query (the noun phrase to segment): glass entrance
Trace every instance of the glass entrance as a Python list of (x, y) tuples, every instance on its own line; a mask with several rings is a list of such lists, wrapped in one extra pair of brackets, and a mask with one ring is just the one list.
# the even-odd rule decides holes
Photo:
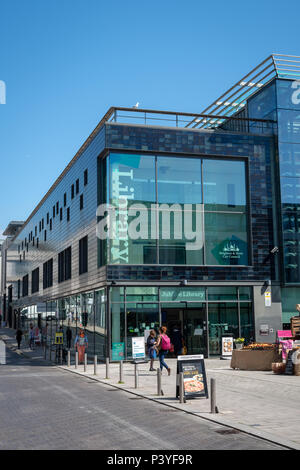
[(187, 354), (202, 354), (207, 358), (207, 338), (206, 315), (205, 303), (196, 303), (186, 308), (187, 303), (183, 303), (177, 308), (170, 308), (166, 303), (162, 307), (162, 324), (167, 327), (167, 333), (170, 337), (171, 341), (174, 346), (174, 355), (176, 356), (181, 354), (183, 344), (187, 349)]
[(228, 302), (221, 302), (217, 303), (209, 303), (208, 306), (209, 334), (209, 351), (210, 355), (220, 355), (222, 351), (221, 349), (222, 345), (222, 334), (232, 333), (235, 338), (239, 337), (238, 303)]
[(183, 318), (184, 326), (184, 336), (188, 354), (202, 354), (207, 358), (207, 334), (206, 315), (205, 302), (197, 306), (193, 306), (193, 308), (185, 308)]

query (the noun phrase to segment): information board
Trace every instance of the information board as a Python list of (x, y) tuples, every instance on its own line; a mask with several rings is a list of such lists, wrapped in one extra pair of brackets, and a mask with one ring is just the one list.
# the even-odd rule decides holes
[(112, 360), (115, 361), (119, 361), (124, 360), (125, 343), (123, 342), (119, 343), (112, 343)]
[(145, 358), (145, 340), (144, 336), (142, 337), (132, 337), (132, 355), (133, 359), (138, 359)]
[(187, 355), (183, 356), (178, 356), (177, 365), (177, 376), (176, 393), (176, 397), (179, 397), (179, 373), (183, 372), (184, 388), (184, 394), (185, 398), (204, 397), (208, 398), (207, 378), (206, 377), (204, 358), (203, 355), (192, 355), (190, 356)]
[(233, 344), (233, 337), (222, 337), (222, 356), (232, 356)]

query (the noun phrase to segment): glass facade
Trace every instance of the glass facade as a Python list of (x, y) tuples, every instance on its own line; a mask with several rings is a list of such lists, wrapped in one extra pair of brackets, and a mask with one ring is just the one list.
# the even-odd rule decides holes
[(297, 82), (286, 80), (276, 80), (278, 115), (278, 139), (281, 193), (283, 248), (284, 274), (284, 280), (286, 284), (300, 284), (300, 152), (300, 105), (299, 94)]
[(107, 264), (213, 265), (248, 265), (248, 246), (246, 170), (246, 162), (241, 160), (195, 158), (111, 153), (108, 158), (109, 176), (108, 174), (109, 202), (115, 209), (116, 227), (116, 236), (106, 240), (106, 254)]
[(114, 351), (121, 346), (125, 359), (131, 359), (132, 353), (132, 336), (145, 336), (147, 331), (153, 329), (157, 332), (160, 325), (167, 326), (169, 334), (172, 338), (172, 330), (175, 326), (180, 327), (189, 354), (217, 355), (221, 354), (221, 342), (222, 334), (233, 333), (234, 337), (243, 336), (248, 344), (254, 337), (254, 325), (252, 307), (252, 287), (173, 287), (136, 287), (111, 287), (110, 292), (111, 332), (111, 356), (114, 357)]
[[(63, 298), (53, 301), (27, 307), (20, 312), (20, 325), (26, 335), (29, 330), (31, 323), (39, 328), (44, 341), (55, 350), (54, 344), (56, 332), (63, 332), (63, 342), (64, 348), (69, 349), (74, 353), (74, 342), (79, 327), (83, 327), (86, 333), (88, 340), (88, 348), (87, 352), (90, 357), (97, 355), (99, 359), (104, 359), (107, 354), (107, 342), (106, 297), (106, 289), (99, 290), (90, 292)], [(68, 345), (66, 331), (69, 327), (72, 333), (70, 342)]]

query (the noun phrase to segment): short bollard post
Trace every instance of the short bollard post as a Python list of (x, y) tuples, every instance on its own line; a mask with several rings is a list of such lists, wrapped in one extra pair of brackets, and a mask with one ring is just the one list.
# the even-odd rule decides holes
[(123, 362), (121, 359), (120, 364), (120, 372), (119, 381), (118, 383), (122, 384), (124, 383), (123, 378)]
[(139, 379), (138, 370), (138, 365), (139, 364), (135, 363), (135, 387), (137, 390), (138, 386)]
[(105, 379), (109, 379), (109, 359), (107, 356), (106, 361), (106, 375)]
[(212, 378), (211, 379), (211, 413), (216, 413), (216, 379)]
[(60, 352), (60, 363), (62, 366), (63, 362), (63, 348), (61, 345), (60, 349), (59, 354)]
[(160, 396), (162, 395), (161, 384), (161, 369), (159, 368), (157, 368), (157, 395)]
[(44, 358), (46, 361), (47, 357), (47, 346), (48, 345), (44, 344)]
[(84, 358), (84, 372), (88, 371), (87, 370), (87, 353), (85, 353)]
[(185, 403), (184, 390), (184, 385), (183, 372), (180, 372), (179, 375), (179, 391), (180, 403)]
[(97, 355), (95, 355), (94, 358), (94, 375), (97, 375)]
[(49, 361), (53, 360), (52, 359), (52, 352), (51, 343), (49, 346)]
[(75, 354), (75, 369), (79, 368), (78, 367), (78, 351), (76, 351)]
[(67, 364), (69, 368), (70, 366), (70, 361), (71, 363), (70, 358), (71, 354), (70, 356), (70, 350), (68, 350), (67, 357)]

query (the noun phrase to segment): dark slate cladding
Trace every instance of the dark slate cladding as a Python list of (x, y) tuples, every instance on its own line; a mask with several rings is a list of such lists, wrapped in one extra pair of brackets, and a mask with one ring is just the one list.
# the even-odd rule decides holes
[(245, 267), (225, 266), (210, 267), (206, 266), (153, 266), (111, 265), (107, 267), (107, 279), (112, 280), (149, 281), (186, 279), (196, 281), (263, 281), (269, 279), (274, 280), (275, 272), (272, 258), (268, 257), (270, 250), (274, 245), (273, 240), (273, 217), (271, 179), (271, 162), (274, 146), (273, 137), (258, 135), (219, 132), (147, 127), (139, 125), (125, 125), (114, 123), (106, 124), (106, 148), (111, 150), (122, 151), (180, 154), (213, 156), (244, 157), (248, 158), (250, 203), (249, 210), (252, 242), (250, 248), (250, 266)]

